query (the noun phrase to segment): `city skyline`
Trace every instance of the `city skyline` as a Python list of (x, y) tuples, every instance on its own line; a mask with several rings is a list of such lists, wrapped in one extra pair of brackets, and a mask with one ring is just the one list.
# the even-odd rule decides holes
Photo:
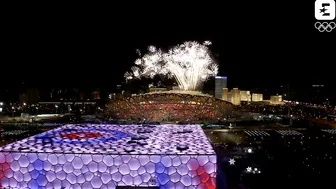
[[(210, 49), (214, 59), (219, 66), (218, 76), (226, 76), (228, 80), (228, 88), (238, 88), (244, 90), (270, 90), (280, 93), (289, 86), (294, 91), (310, 89), (312, 85), (324, 85), (329, 94), (335, 93), (336, 87), (332, 77), (334, 71), (331, 64), (333, 60), (333, 49), (329, 42), (331, 33), (320, 33), (314, 27), (314, 2), (304, 4), (298, 3), (290, 4), (295, 7), (300, 7), (300, 12), (285, 9), (283, 5), (272, 6), (272, 11), (261, 12), (255, 11), (272, 5), (260, 6), (260, 3), (247, 3), (241, 6), (240, 17), (239, 21), (225, 19), (237, 13), (230, 7), (236, 7), (235, 3), (227, 3), (225, 7), (221, 6), (216, 12), (213, 4), (209, 10), (199, 15), (191, 14), (194, 19), (180, 15), (166, 17), (160, 8), (160, 12), (139, 15), (138, 20), (130, 19), (123, 20), (119, 19), (100, 19), (92, 21), (79, 21), (74, 24), (63, 17), (58, 19), (65, 21), (60, 23), (53, 20), (41, 24), (41, 20), (31, 22), (28, 18), (12, 17), (11, 22), (5, 24), (2, 45), (4, 47), (3, 56), (2, 80), (0, 90), (0, 96), (4, 96), (6, 91), (12, 91), (6, 96), (17, 96), (26, 89), (35, 88), (42, 90), (49, 88), (79, 88), (85, 90), (92, 90), (113, 91), (116, 86), (125, 83), (124, 72), (129, 71), (137, 58), (136, 49), (144, 50), (151, 45), (166, 49), (185, 41), (213, 41)], [(214, 77), (205, 84), (214, 88)], [(161, 22), (154, 22), (150, 18), (159, 18)], [(166, 23), (174, 20), (172, 26)], [(114, 23), (107, 27), (106, 23)], [(287, 10), (285, 15), (283, 10)]]

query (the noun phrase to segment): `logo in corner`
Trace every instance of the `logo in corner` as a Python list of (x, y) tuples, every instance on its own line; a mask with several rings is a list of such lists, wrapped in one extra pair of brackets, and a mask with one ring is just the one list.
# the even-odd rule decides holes
[[(335, 19), (335, 1), (333, 0), (316, 0), (315, 3), (315, 16), (316, 20), (319, 20), (315, 23), (315, 27), (318, 31), (323, 32), (330, 32), (334, 29), (335, 29), (336, 24), (334, 23), (336, 22), (330, 21)], [(321, 21), (324, 21), (322, 22), (318, 22)]]
[(333, 0), (316, 0), (315, 3), (315, 18), (318, 20), (334, 20), (335, 18), (335, 1)]

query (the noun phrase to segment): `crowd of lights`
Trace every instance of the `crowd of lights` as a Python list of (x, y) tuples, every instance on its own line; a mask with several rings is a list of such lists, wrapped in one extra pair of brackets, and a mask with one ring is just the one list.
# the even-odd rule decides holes
[(132, 67), (132, 72), (126, 72), (124, 77), (128, 80), (135, 78), (148, 77), (152, 78), (156, 75), (165, 75), (170, 78), (174, 78), (182, 90), (197, 90), (205, 80), (206, 80), (211, 76), (217, 75), (218, 71), (218, 66), (213, 60), (210, 55), (208, 47), (212, 43), (206, 40), (203, 44), (193, 41), (189, 41), (178, 45), (174, 47), (166, 52), (153, 46), (148, 46), (148, 53), (142, 56), (139, 50), (137, 52), (142, 57), (135, 61), (135, 66)]
[[(213, 95), (203, 93), (199, 91), (188, 91), (174, 90), (170, 90), (168, 91), (160, 91), (148, 92), (151, 94), (184, 94), (195, 95), (200, 96), (213, 97)], [(145, 94), (138, 94), (141, 95), (146, 95), (147, 93)]]
[(134, 96), (132, 97), (114, 101), (109, 107), (110, 112), (117, 118), (142, 121), (144, 119), (147, 121), (186, 121), (215, 120), (222, 119), (229, 115), (232, 111), (233, 107), (231, 103), (206, 96), (177, 93), (146, 93), (148, 94)]
[(27, 130), (13, 130), (9, 131), (5, 131), (0, 133), (0, 136), (13, 136), (22, 134), (28, 132)]

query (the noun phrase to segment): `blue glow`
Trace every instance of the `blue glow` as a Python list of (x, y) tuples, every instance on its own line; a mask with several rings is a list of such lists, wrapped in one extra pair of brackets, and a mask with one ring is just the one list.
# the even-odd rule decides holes
[(28, 183), (29, 187), (29, 188), (34, 189), (36, 188), (37, 189), (41, 188), (44, 184), (45, 183), (49, 182), (48, 181), (45, 175), (46, 175), (46, 171), (44, 169), (44, 162), (42, 160), (38, 159), (33, 163), (33, 167), (35, 168), (31, 173), (32, 180)]
[(227, 79), (227, 77), (225, 76), (217, 76), (214, 78)]

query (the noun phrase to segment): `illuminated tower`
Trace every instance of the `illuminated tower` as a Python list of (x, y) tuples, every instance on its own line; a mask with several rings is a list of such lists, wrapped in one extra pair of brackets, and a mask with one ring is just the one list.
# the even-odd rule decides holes
[(229, 101), (229, 96), (228, 95), (229, 93), (228, 88), (223, 88), (222, 91), (222, 100)]
[(232, 97), (231, 102), (235, 105), (240, 105), (241, 103), (241, 97), (240, 92), (238, 88), (233, 88), (231, 94), (232, 92)]
[(222, 99), (222, 96), (223, 88), (227, 88), (227, 77), (220, 76), (216, 76), (215, 79), (215, 98), (220, 99)]

